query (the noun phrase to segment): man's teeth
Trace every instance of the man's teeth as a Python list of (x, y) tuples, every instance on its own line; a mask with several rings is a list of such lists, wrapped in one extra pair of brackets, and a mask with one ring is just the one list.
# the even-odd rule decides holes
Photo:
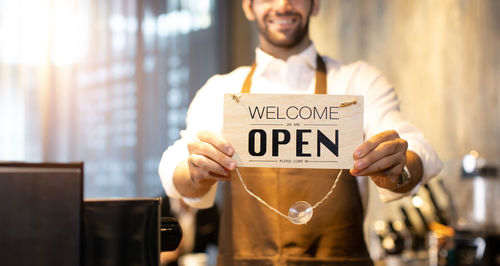
[(287, 19), (289, 20), (271, 20), (271, 23), (282, 24), (291, 24), (296, 20), (292, 19)]

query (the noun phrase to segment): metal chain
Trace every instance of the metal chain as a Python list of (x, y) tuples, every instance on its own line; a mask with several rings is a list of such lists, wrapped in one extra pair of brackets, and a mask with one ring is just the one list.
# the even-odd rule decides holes
[[(271, 210), (275, 212), (280, 215), (286, 219), (289, 219), (289, 217), (270, 205), (262, 199), (249, 190), (244, 182), (238, 169), (236, 167), (236, 171), (241, 182), (245, 190), (252, 196)], [(342, 169), (341, 169), (338, 174), (335, 181), (330, 190), (323, 198), (312, 207), (314, 209), (324, 202), (332, 193), (336, 186), (338, 181), (339, 180), (342, 173)]]

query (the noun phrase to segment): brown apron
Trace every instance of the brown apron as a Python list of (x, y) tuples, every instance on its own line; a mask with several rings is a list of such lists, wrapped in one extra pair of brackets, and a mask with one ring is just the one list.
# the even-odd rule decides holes
[[(224, 196), (219, 244), (218, 265), (372, 265), (363, 237), (363, 210), (356, 179), (345, 169), (332, 195), (315, 209), (311, 219), (306, 225), (296, 225), (272, 211), (247, 193), (244, 189), (237, 175), (233, 172), (231, 182), (222, 182)], [(315, 205), (332, 187), (339, 170), (323, 169), (243, 168), (239, 168), (242, 178), (249, 189), (269, 204), (285, 214), (293, 203), (303, 200)], [(316, 94), (326, 94), (326, 68), (321, 56), (317, 55)], [(255, 62), (243, 85), (242, 93), (250, 93), (251, 78), (255, 69)]]

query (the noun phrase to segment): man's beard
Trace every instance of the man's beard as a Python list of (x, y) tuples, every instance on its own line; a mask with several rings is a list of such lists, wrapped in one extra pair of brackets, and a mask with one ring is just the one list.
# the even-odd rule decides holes
[[(307, 36), (308, 32), (310, 15), (307, 16), (304, 26), (302, 23), (302, 16), (299, 14), (301, 23), (298, 26), (293, 32), (290, 37), (282, 40), (275, 36), (269, 31), (268, 26), (265, 22), (261, 23), (259, 22), (257, 23), (259, 32), (268, 42), (277, 47), (286, 48), (291, 48), (295, 46), (301, 42)], [(263, 21), (267, 21), (267, 17), (265, 17)], [(287, 13), (283, 15), (288, 15)]]

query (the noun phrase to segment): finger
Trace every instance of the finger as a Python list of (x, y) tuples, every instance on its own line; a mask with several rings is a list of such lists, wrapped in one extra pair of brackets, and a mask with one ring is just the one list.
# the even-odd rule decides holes
[(196, 141), (188, 144), (188, 149), (190, 154), (194, 154), (201, 155), (207, 157), (211, 160), (223, 167), (230, 170), (234, 170), (236, 166), (236, 162), (230, 157), (216, 148), (211, 144), (206, 142), (200, 141)]
[(383, 172), (387, 175), (400, 175), (407, 159), (401, 156), (397, 153), (382, 158), (373, 163), (367, 167), (361, 170), (357, 169), (353, 169), (350, 171), (352, 175), (359, 176), (368, 176), (380, 174)]
[(381, 143), (385, 141), (391, 140), (399, 138), (399, 134), (394, 130), (388, 130), (390, 131), (385, 131), (380, 133), (373, 136), (369, 139), (356, 148), (353, 154), (354, 159), (358, 159), (362, 158), (368, 154), (373, 150)]
[(225, 169), (219, 164), (215, 162), (204, 156), (195, 154), (188, 156), (188, 163), (190, 167), (190, 171), (192, 171), (193, 178), (198, 179), (219, 179), (223, 178), (226, 179), (229, 177), (230, 171)]
[(209, 143), (222, 152), (229, 156), (232, 156), (234, 152), (234, 148), (223, 138), (218, 134), (214, 132), (208, 131), (200, 131), (197, 136), (201, 141)]
[(400, 180), (400, 177), (403, 172), (404, 167), (405, 163), (401, 163), (401, 164), (396, 165), (393, 167), (380, 172), (380, 175), (388, 177), (396, 177), (394, 180), (394, 182), (396, 182)]
[(188, 162), (192, 164), (190, 165), (195, 168), (197, 172), (201, 175), (209, 176), (213, 174), (220, 176), (228, 176), (230, 172), (230, 171), (226, 169), (219, 164), (202, 155), (192, 154), (194, 155), (189, 156)]
[(402, 157), (405, 157), (408, 144), (405, 140), (399, 138), (397, 139), (383, 142), (368, 154), (364, 157), (355, 161), (354, 169), (360, 170), (364, 169), (382, 158), (390, 155), (397, 154)]

